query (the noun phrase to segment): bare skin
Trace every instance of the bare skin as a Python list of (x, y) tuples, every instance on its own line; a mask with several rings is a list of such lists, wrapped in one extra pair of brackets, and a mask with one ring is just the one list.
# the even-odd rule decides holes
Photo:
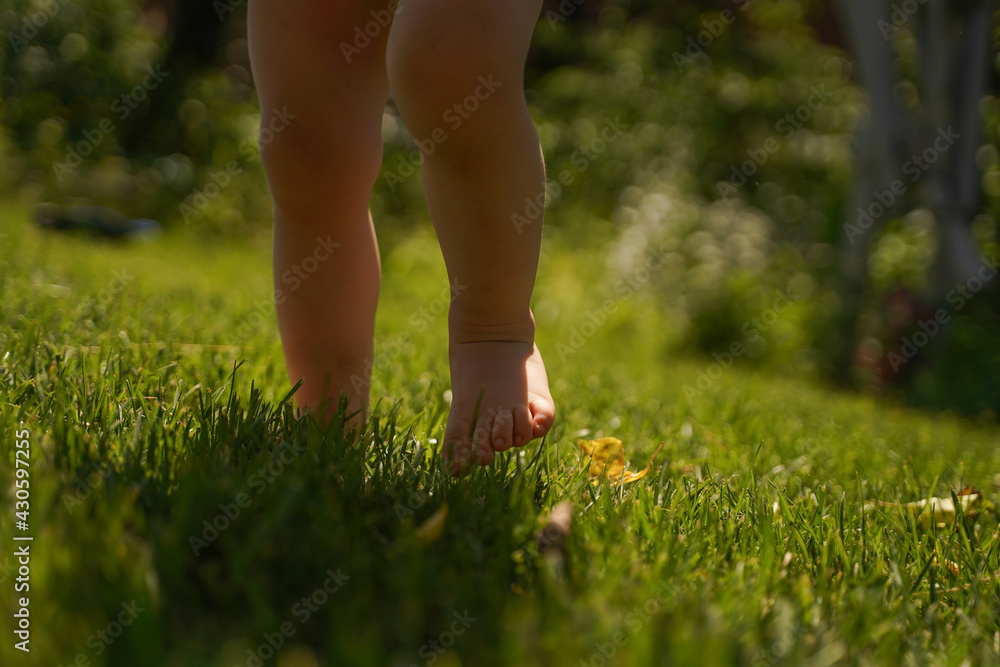
[[(539, 255), (541, 219), (519, 229), (511, 220), (544, 193), (544, 168), (538, 140), (524, 100), (522, 73), (530, 37), (540, 9), (540, 0), (513, 0), (502, 5), (481, 0), (422, 0), (404, 4), (363, 48), (356, 48), (356, 27), (373, 26), (374, 12), (387, 19), (386, 4), (373, 0), (352, 2), (250, 0), (249, 37), (252, 64), (261, 100), (263, 127), (279, 112), (296, 116), (261, 149), (275, 205), (274, 265), (279, 323), (290, 379), (304, 382), (296, 396), (301, 409), (331, 413), (342, 395), (359, 417), (367, 413), (375, 312), (380, 279), (379, 258), (368, 203), (381, 160), (381, 118), (390, 88), (404, 122), (424, 148), (423, 175), (426, 200), (439, 240), (454, 291), (449, 316), (449, 344), (453, 400), (442, 445), (456, 472), (491, 463), (496, 453), (547, 434), (556, 416), (542, 360), (534, 341), (534, 322), (529, 306)], [(327, 260), (312, 263), (308, 279), (289, 283), (287, 270), (332, 243), (338, 244)]]

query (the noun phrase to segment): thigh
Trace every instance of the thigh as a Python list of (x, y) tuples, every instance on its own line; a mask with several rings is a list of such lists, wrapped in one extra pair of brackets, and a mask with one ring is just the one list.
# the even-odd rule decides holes
[(428, 52), (457, 43), (466, 46), (472, 54), (486, 50), (492, 51), (500, 58), (523, 62), (542, 6), (542, 0), (506, 0), (500, 3), (493, 0), (402, 0), (397, 17), (393, 24), (390, 51), (401, 44), (421, 47)]
[[(406, 123), (415, 134), (423, 135), (444, 123), (451, 130), (471, 131), (476, 124), (487, 125), (510, 114), (509, 104), (501, 104), (502, 100), (523, 105), (523, 70), (531, 39), (541, 6), (540, 0), (404, 0), (392, 26), (387, 49), (388, 71), (394, 98)], [(478, 108), (474, 121), (451, 122), (448, 109), (472, 95), (484, 100), (484, 94), (491, 98), (489, 104)], [(487, 106), (495, 111), (492, 115), (484, 110)]]
[(392, 15), (373, 0), (250, 0), (248, 11), (248, 38), (252, 68), (264, 119), (275, 110), (287, 109), (287, 114), (296, 116), (293, 131), (305, 135), (300, 139), (325, 145), (351, 138), (380, 136), (381, 120), (388, 89), (385, 62), (385, 52)]

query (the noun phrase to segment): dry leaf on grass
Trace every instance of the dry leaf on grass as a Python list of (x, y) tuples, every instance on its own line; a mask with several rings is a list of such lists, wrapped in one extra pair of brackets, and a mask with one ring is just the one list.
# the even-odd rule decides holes
[[(921, 526), (926, 528), (933, 524), (940, 528), (946, 528), (954, 522), (956, 515), (956, 508), (954, 500), (950, 497), (944, 498), (933, 497), (899, 505), (914, 517)], [(959, 506), (963, 514), (972, 515), (982, 506), (983, 500), (982, 495), (976, 490), (968, 487), (957, 495)], [(897, 503), (878, 501), (879, 505), (889, 507), (897, 506)]]
[(654, 453), (646, 467), (639, 472), (625, 472), (625, 466), (624, 449), (622, 441), (613, 437), (606, 437), (595, 440), (578, 440), (578, 445), (583, 453), (593, 458), (587, 475), (596, 482), (603, 475), (608, 481), (618, 484), (625, 484), (634, 482), (647, 475), (653, 461), (662, 447), (663, 441)]
[(415, 533), (418, 543), (427, 544), (435, 541), (441, 537), (449, 511), (449, 507), (446, 502), (416, 529)]

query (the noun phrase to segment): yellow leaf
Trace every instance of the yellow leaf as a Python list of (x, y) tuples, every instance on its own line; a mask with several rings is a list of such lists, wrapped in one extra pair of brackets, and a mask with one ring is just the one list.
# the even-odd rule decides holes
[(648, 472), (654, 459), (662, 447), (662, 441), (644, 469), (637, 472), (624, 472), (625, 468), (624, 450), (622, 441), (613, 437), (606, 437), (596, 440), (587, 441), (583, 440), (578, 441), (578, 445), (583, 453), (593, 458), (587, 475), (596, 482), (602, 475), (609, 481), (616, 484), (625, 484), (634, 482), (645, 476)]
[(449, 511), (449, 505), (446, 502), (416, 529), (415, 534), (418, 541), (424, 544), (427, 544), (435, 541), (441, 537)]
[[(941, 498), (934, 497), (903, 504), (900, 506), (911, 514), (921, 526), (928, 527), (933, 524), (940, 528), (945, 528), (954, 522), (956, 515), (956, 507), (952, 498)], [(959, 505), (963, 514), (967, 514), (976, 510), (982, 505), (982, 495), (977, 492), (965, 492), (958, 496)], [(879, 503), (884, 506), (892, 506), (894, 503)]]
[[(936, 498), (924, 499), (906, 504), (905, 507), (918, 518), (919, 522), (924, 526), (928, 526), (933, 523), (942, 528), (954, 522), (956, 514), (956, 509), (953, 499), (949, 498)], [(958, 497), (960, 507), (963, 515), (980, 506), (983, 498), (980, 494), (969, 494)]]
[(588, 475), (593, 478), (606, 474), (608, 478), (615, 479), (620, 478), (625, 464), (622, 440), (612, 437), (607, 437), (596, 440), (587, 441), (583, 440), (578, 441), (578, 445), (585, 455), (592, 457)]

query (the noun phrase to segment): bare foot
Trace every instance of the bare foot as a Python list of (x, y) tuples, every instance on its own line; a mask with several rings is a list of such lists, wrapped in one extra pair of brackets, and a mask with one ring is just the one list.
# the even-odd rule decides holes
[(487, 328), (456, 324), (453, 319), (450, 325), (450, 362), (453, 398), (444, 438), (444, 458), (452, 463), (455, 474), (466, 472), (475, 464), (487, 465), (493, 461), (495, 452), (525, 445), (533, 439), (544, 436), (550, 429), (555, 417), (555, 408), (549, 389), (545, 368), (540, 354), (533, 342), (534, 322), (513, 327)]

